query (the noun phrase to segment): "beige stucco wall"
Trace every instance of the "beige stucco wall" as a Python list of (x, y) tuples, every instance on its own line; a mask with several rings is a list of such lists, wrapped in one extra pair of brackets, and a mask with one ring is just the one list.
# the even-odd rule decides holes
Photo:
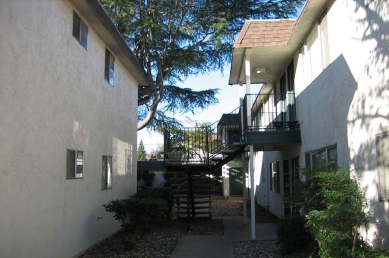
[[(368, 7), (363, 0), (352, 1), (344, 0), (337, 0), (329, 9), (326, 19), (328, 31), (327, 45), (323, 45), (323, 38), (311, 36), (317, 32), (316, 24), (308, 35), (305, 43), (295, 55), (296, 73), (295, 83), (296, 89), (297, 117), (301, 125), (302, 146), (294, 148), (297, 153), (277, 152), (266, 152), (263, 158), (263, 163), (267, 164), (272, 161), (286, 159), (296, 154), (300, 156), (300, 166), (305, 167), (305, 152), (337, 144), (338, 164), (343, 167), (351, 167), (361, 180), (361, 184), (366, 193), (373, 223), (361, 232), (370, 243), (382, 248), (389, 248), (389, 220), (387, 215), (389, 211), (389, 203), (378, 201), (377, 175), (376, 138), (377, 134), (389, 131), (389, 12), (389, 2), (382, 0), (369, 1)], [(281, 211), (278, 206), (282, 205), (282, 201), (276, 198), (275, 194), (269, 192), (269, 205), (275, 214), (280, 215)], [(329, 49), (326, 57), (330, 63), (327, 67), (321, 49)], [(264, 184), (259, 184), (260, 193), (265, 192), (268, 186)], [(259, 198), (260, 203), (266, 203), (265, 198)], [(266, 169), (265, 175), (269, 174), (267, 165)], [(261, 174), (260, 169), (256, 169), (257, 174)], [(316, 44), (322, 47), (311, 47)]]
[[(104, 79), (105, 45), (89, 26), (88, 50), (84, 49), (72, 35), (73, 8), (66, 0), (14, 1), (0, 1), (0, 52), (2, 64), (0, 71), (1, 84), (0, 89), (0, 198), (0, 257), (72, 257), (118, 230), (121, 226), (101, 206), (112, 200), (129, 196), (136, 191), (136, 136), (137, 84), (131, 74), (115, 59), (115, 86), (111, 87)], [(66, 149), (84, 150), (84, 178), (66, 180)], [(113, 155), (113, 190), (101, 191), (102, 155)]]

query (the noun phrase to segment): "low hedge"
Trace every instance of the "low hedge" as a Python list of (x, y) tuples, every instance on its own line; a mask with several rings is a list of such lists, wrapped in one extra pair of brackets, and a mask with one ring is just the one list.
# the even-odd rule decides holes
[(149, 189), (144, 189), (139, 191), (135, 194), (132, 196), (135, 198), (158, 198), (163, 200), (167, 202), (169, 208), (166, 213), (166, 218), (169, 219), (171, 215), (172, 209), (174, 205), (174, 199), (170, 189), (162, 188), (147, 188)]
[(122, 227), (142, 232), (148, 232), (154, 229), (158, 224), (162, 224), (166, 219), (170, 218), (171, 210), (173, 206), (173, 198), (171, 195), (170, 191), (163, 189), (147, 189), (141, 191), (126, 199), (114, 200), (103, 206), (107, 212), (113, 213), (114, 218), (122, 223)]

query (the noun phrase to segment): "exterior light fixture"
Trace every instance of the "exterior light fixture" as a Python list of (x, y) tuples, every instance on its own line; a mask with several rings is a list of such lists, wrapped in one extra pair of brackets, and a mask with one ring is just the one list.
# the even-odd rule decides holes
[(266, 69), (267, 68), (255, 68), (255, 72), (258, 74), (261, 73), (265, 73)]

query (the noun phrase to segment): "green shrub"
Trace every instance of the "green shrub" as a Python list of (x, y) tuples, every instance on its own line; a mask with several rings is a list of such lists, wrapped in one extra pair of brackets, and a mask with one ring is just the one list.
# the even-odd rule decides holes
[(281, 247), (282, 254), (291, 254), (297, 251), (301, 251), (302, 249), (306, 249), (313, 243), (313, 239), (310, 233), (305, 227), (306, 220), (304, 216), (292, 216), (294, 217), (289, 217), (282, 220), (277, 228), (278, 241)]
[(168, 209), (166, 213), (166, 218), (170, 218), (172, 209), (174, 205), (174, 200), (173, 195), (171, 191), (171, 189), (161, 188), (152, 188), (148, 189), (144, 189), (139, 191), (135, 194), (132, 196), (135, 198), (159, 198), (167, 202), (168, 206)]
[[(154, 191), (144, 190), (126, 199), (112, 201), (107, 204), (103, 205), (106, 211), (113, 213), (114, 218), (122, 223), (123, 228), (136, 230), (142, 232), (148, 232), (154, 229), (158, 224), (162, 224), (168, 218), (167, 215), (171, 209), (172, 205), (167, 202), (164, 198), (168, 198), (168, 193), (162, 190), (158, 192)], [(158, 197), (153, 198), (153, 195)]]
[(156, 228), (157, 224), (162, 224), (166, 219), (166, 214), (169, 208), (169, 206), (167, 202), (159, 198), (129, 198), (127, 204), (129, 211), (129, 217), (131, 228), (138, 231), (143, 232), (148, 232)]
[(308, 212), (306, 226), (309, 228), (318, 244), (320, 249), (319, 253), (321, 257), (363, 257), (366, 247), (358, 233), (359, 227), (368, 222), (368, 215), (363, 211), (366, 206), (366, 201), (364, 195), (359, 186), (357, 179), (350, 176), (350, 170), (340, 170), (328, 172), (314, 172), (307, 180), (308, 188), (310, 193), (305, 202)]
[(114, 213), (114, 218), (122, 223), (122, 225), (123, 227), (128, 217), (128, 211), (129, 213), (127, 206), (127, 199), (120, 199), (118, 200), (114, 200), (103, 206), (105, 208), (106, 212)]

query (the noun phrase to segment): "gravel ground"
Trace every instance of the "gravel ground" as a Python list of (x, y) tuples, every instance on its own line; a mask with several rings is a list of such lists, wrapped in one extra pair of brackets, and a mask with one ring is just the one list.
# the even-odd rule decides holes
[[(219, 195), (212, 198), (212, 207), (214, 220), (200, 220), (190, 221), (190, 231), (187, 231), (187, 221), (174, 219), (168, 222), (151, 233), (142, 235), (121, 231), (103, 241), (82, 255), (81, 258), (103, 258), (120, 257), (143, 258), (170, 257), (177, 243), (182, 235), (223, 235), (223, 221), (219, 217), (230, 216), (243, 216), (242, 205), (242, 197), (232, 197), (225, 199)], [(277, 258), (281, 256), (278, 251), (279, 249), (276, 241), (241, 241), (237, 242), (233, 242), (235, 257)], [(274, 222), (278, 219), (269, 213), (259, 205), (256, 209), (256, 217), (258, 222)]]
[(98, 245), (91, 249), (81, 256), (83, 258), (104, 258), (119, 257), (144, 258), (165, 257), (169, 257), (175, 248), (178, 241), (182, 235), (223, 235), (223, 223), (222, 219), (216, 219), (212, 220), (201, 220), (191, 221), (190, 226), (190, 232), (187, 231), (187, 222), (184, 220), (171, 220), (151, 233), (143, 235), (134, 234), (129, 232), (121, 231), (105, 240)]

